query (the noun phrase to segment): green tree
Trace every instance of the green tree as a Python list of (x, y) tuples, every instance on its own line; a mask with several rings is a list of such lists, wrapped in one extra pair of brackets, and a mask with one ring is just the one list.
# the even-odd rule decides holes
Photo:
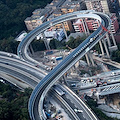
[(35, 40), (32, 42), (32, 46), (34, 50), (35, 51), (41, 51), (46, 50), (46, 48), (43, 40)]
[(50, 42), (50, 48), (52, 49), (56, 49), (56, 40), (54, 39), (53, 38)]
[(75, 41), (74, 37), (71, 36), (68, 42), (66, 43), (69, 47), (74, 48), (75, 46), (75, 42), (73, 41)]
[(25, 18), (29, 16), (31, 16), (33, 10), (37, 9), (38, 8), (44, 8), (46, 4), (51, 2), (53, 0), (48, 0), (44, 1), (40, 0), (33, 0), (35, 1), (31, 0), (0, 0), (0, 25), (1, 23), (0, 28), (0, 46), (1, 44), (0, 49), (1, 51), (5, 51), (9, 52), (16, 53), (17, 49), (16, 45), (18, 45), (18, 43), (10, 40), (12, 37), (14, 41), (14, 39), (21, 31), (26, 30), (26, 28), (24, 22)]

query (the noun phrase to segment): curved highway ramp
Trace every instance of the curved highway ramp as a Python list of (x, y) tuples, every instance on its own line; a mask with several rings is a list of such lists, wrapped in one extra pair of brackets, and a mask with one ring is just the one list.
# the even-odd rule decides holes
[[(64, 15), (63, 15), (45, 23), (44, 23), (40, 26), (29, 33), (26, 37), (21, 43), (18, 48), (18, 55), (22, 57), (27, 60), (28, 59), (34, 62), (28, 55), (27, 52), (28, 47), (31, 42), (35, 37), (37, 35), (42, 32), (46, 29), (53, 25), (63, 22), (67, 20), (79, 18), (91, 18), (98, 19), (100, 23), (100, 25), (98, 29), (93, 33), (82, 43), (68, 56), (59, 64), (44, 78), (42, 79), (38, 85), (37, 85), (32, 94), (29, 101), (29, 110), (30, 116), (32, 120), (45, 120), (46, 118), (43, 108), (43, 104), (44, 98), (46, 94), (48, 91), (59, 78), (68, 70), (80, 59), (93, 47), (97, 44), (99, 40), (100, 40), (104, 37), (107, 32), (108, 31), (104, 31), (103, 27), (104, 27), (109, 30), (110, 28), (111, 22), (108, 16), (102, 13), (91, 11), (80, 11), (72, 13), (71, 13)], [(97, 120), (98, 118), (92, 113), (90, 109), (86, 106), (87, 116), (89, 119), (90, 120)]]

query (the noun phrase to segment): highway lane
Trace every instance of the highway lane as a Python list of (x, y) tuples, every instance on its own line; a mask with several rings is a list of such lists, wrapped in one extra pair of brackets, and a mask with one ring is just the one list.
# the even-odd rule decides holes
[[(20, 88), (23, 86), (27, 86), (28, 84), (33, 90), (37, 84), (38, 84), (41, 79), (41, 72), (40, 74), (39, 69), (26, 63), (23, 62), (25, 61), (22, 61), (19, 59), (16, 60), (15, 58), (12, 58), (5, 55), (4, 57), (4, 55), (0, 55), (0, 73), (1, 77), (7, 80), (11, 83)], [(72, 111), (67, 112), (70, 114), (72, 114), (74, 114), (70, 112)], [(64, 107), (65, 109), (65, 105), (63, 105)], [(67, 107), (69, 106), (70, 109), (70, 107), (68, 104)], [(18, 83), (19, 82), (21, 83)], [(19, 86), (20, 85), (22, 86)]]
[[(83, 56), (97, 43), (100, 39), (101, 38), (105, 35), (106, 32), (103, 32), (101, 36), (98, 37), (98, 35), (102, 32), (101, 28), (102, 30), (101, 26), (100, 26), (97, 31), (96, 31), (89, 37), (74, 51), (73, 52), (73, 53), (68, 56), (62, 64), (58, 65), (55, 70), (53, 70), (47, 77), (50, 79), (42, 79), (45, 81), (40, 82), (40, 86), (42, 86), (42, 88), (36, 92), (35, 97), (32, 102), (34, 102), (34, 100), (38, 101), (35, 103), (38, 103), (33, 105), (35, 106), (31, 106), (34, 108), (34, 111), (31, 111), (36, 113), (31, 117), (37, 117), (35, 118), (39, 119), (39, 115), (37, 115), (39, 111), (36, 109), (38, 105), (39, 99), (41, 96), (40, 103), (43, 103), (44, 97), (49, 89), (63, 74)], [(95, 40), (92, 42), (91, 43), (89, 42), (90, 38), (93, 38), (94, 36), (96, 40)], [(25, 46), (25, 54), (27, 54), (27, 48), (28, 46)], [(41, 115), (41, 119), (45, 119), (43, 117), (43, 114), (40, 113)], [(105, 24), (106, 23), (109, 23), (109, 20), (108, 22), (106, 18)], [(70, 16), (65, 19), (65, 20), (69, 18), (70, 17), (72, 17)], [(79, 16), (72, 16), (74, 17), (81, 17)], [(28, 41), (28, 45), (30, 44), (30, 41)], [(95, 119), (94, 118), (96, 119), (95, 116), (92, 117), (95, 117), (91, 119)], [(19, 52), (23, 54), (23, 53), (19, 51)], [(44, 27), (48, 28), (46, 27), (45, 25)], [(42, 106), (41, 104), (40, 108)], [(37, 91), (37, 86), (36, 89)], [(46, 88), (45, 90), (43, 89)], [(86, 16), (87, 18), (87, 15)], [(107, 27), (107, 24), (106, 25)]]
[(94, 116), (92, 111), (91, 115), (90, 113), (88, 112), (92, 110), (89, 108), (85, 108), (88, 106), (84, 103), (83, 102), (73, 91), (71, 91), (67, 86), (63, 85), (64, 86), (58, 85), (64, 90), (62, 91), (67, 91), (65, 92), (70, 95), (63, 96), (66, 98), (63, 98), (67, 101), (72, 103), (73, 104), (74, 104), (73, 108), (74, 107), (73, 109), (76, 109), (74, 108), (84, 111), (82, 113), (78, 113), (78, 116), (82, 119), (80, 120), (85, 120), (83, 119), (88, 120), (93, 119), (90, 117)]
[[(67, 113), (70, 118), (70, 119), (75, 120), (81, 120), (79, 116), (75, 113), (74, 109), (72, 109), (71, 104), (62, 97), (64, 96), (61, 96), (54, 91), (54, 89), (52, 89), (47, 93), (51, 96), (52, 96), (53, 99), (63, 108), (64, 108), (65, 112)], [(82, 120), (84, 120), (83, 118)]]
[(44, 76), (48, 73), (44, 72), (38, 68), (25, 62), (26, 61), (22, 61), (19, 59), (16, 60), (16, 59), (10, 57), (0, 56), (0, 63), (6, 64), (10, 64), (8, 65), (11, 66), (18, 68), (27, 72), (31, 71), (30, 72), (30, 74), (37, 74), (35, 75), (39, 77), (37, 78), (41, 78), (46, 77)]
[(30, 87), (29, 85), (24, 82), (19, 79), (21, 78), (16, 78), (16, 77), (9, 74), (5, 72), (1, 71), (0, 72), (0, 78), (14, 85), (20, 89), (23, 90)]
[[(29, 108), (30, 116), (32, 120), (36, 120), (41, 119), (41, 120), (45, 119), (43, 113), (42, 114), (43, 110), (42, 112), (43, 102), (44, 98), (47, 92), (50, 88), (64, 73), (70, 68), (82, 57), (96, 44), (97, 44), (97, 43), (101, 38), (105, 36), (106, 32), (107, 31), (103, 31), (101, 26), (91, 35), (81, 44), (67, 57), (57, 66), (44, 78), (42, 80), (37, 86), (33, 92), (31, 96), (29, 104)], [(111, 23), (109, 18), (107, 16), (100, 13), (99, 15), (103, 17), (101, 18), (104, 18), (104, 21), (101, 21), (102, 25), (106, 27), (108, 29), (110, 29), (110, 23)], [(42, 106), (38, 109), (40, 110), (36, 109), (38, 105), (39, 101), (41, 105)], [(95, 40), (91, 42), (89, 42), (91, 37), (92, 38), (95, 37)], [(92, 119), (97, 119), (94, 115)], [(101, 36), (100, 34), (101, 32)], [(86, 16), (87, 18), (87, 15)]]
[[(81, 105), (81, 104), (77, 102), (75, 97), (73, 93), (72, 95), (66, 88), (67, 87), (63, 87), (59, 85), (57, 85), (61, 88), (62, 88), (63, 91), (65, 91), (65, 95), (61, 97), (67, 102), (67, 103), (71, 105), (71, 107), (73, 110), (76, 109), (82, 110), (83, 112), (79, 113), (80, 112), (76, 112), (76, 113), (79, 117), (80, 120), (88, 120), (83, 116), (84, 111), (84, 109), (83, 111)], [(75, 112), (75, 111), (74, 110), (74, 112)]]
[(16, 59), (20, 59), (20, 57), (19, 56), (15, 54), (2, 51), (0, 51), (0, 56), (3, 56), (12, 57)]
[[(19, 79), (27, 84), (28, 84), (32, 89), (34, 85), (34, 88), (38, 82), (37, 82), (33, 79), (33, 75), (29, 74), (26, 75), (26, 72), (23, 71), (15, 68), (13, 67), (8, 66), (10, 65), (0, 64), (0, 71), (5, 72), (7, 72), (5, 73), (11, 76), (13, 76), (18, 79)], [(27, 75), (28, 75), (28, 76), (27, 77)]]
[(21, 60), (17, 58), (17, 59), (12, 57), (12, 58), (5, 55), (5, 56), (2, 54), (0, 54), (0, 71), (5, 73), (5, 71), (7, 75), (8, 74), (10, 76), (16, 77), (15, 78), (20, 80), (24, 82), (29, 85), (29, 86), (33, 88), (33, 86), (35, 87), (40, 80), (45, 76), (43, 73), (40, 73), (41, 69), (40, 71), (37, 67), (35, 67), (29, 64), (24, 61)]
[[(41, 67), (46, 68), (46, 66), (42, 64), (41, 64), (33, 59), (28, 55), (28, 48), (30, 44), (34, 39), (34, 38), (48, 28), (59, 23), (63, 22), (67, 20), (70, 20), (78, 18), (86, 18), (86, 17), (90, 18), (94, 18), (96, 17), (101, 23), (101, 21), (100, 17), (94, 14), (85, 14), (83, 14), (87, 12), (88, 13), (88, 11), (78, 11), (76, 12), (63, 15), (51, 20), (52, 21), (48, 21), (44, 23), (29, 33), (28, 34), (20, 43), (17, 50), (17, 54), (23, 59), (32, 63), (36, 63), (41, 65)], [(89, 11), (91, 11), (90, 9)]]

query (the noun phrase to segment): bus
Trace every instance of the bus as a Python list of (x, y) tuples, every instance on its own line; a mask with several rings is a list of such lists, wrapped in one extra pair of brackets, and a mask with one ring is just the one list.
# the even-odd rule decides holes
[(60, 96), (65, 95), (65, 93), (62, 89), (55, 85), (54, 84), (53, 88)]

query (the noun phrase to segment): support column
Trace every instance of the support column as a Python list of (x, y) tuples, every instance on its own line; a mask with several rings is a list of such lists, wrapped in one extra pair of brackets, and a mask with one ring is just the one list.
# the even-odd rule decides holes
[(68, 41), (67, 32), (66, 31), (63, 23), (61, 23), (63, 28), (64, 34), (65, 32), (66, 41)]
[(66, 85), (69, 86), (69, 85), (66, 78), (68, 77), (64, 74), (63, 76), (63, 80)]
[(71, 73), (74, 73), (74, 70), (73, 65), (70, 70), (71, 70)]
[(114, 46), (116, 46), (116, 42), (112, 32), (110, 31), (111, 36), (113, 41)]
[(88, 26), (85, 19), (83, 19), (84, 22), (87, 30), (88, 36), (90, 33), (88, 27)]
[(88, 52), (91, 62), (92, 62), (92, 66), (96, 66), (95, 65), (94, 61), (90, 52)]
[(47, 50), (50, 50), (50, 48), (48, 44), (46, 39), (44, 39), (44, 43)]
[(109, 47), (111, 47), (111, 44), (108, 33), (107, 32), (106, 36), (108, 43)]
[(81, 19), (82, 21), (83, 26), (86, 36), (87, 34), (87, 32), (85, 26), (83, 19)]
[(106, 52), (106, 53), (108, 57), (109, 59), (110, 57), (108, 50), (106, 43), (106, 42), (107, 41), (103, 40), (104, 45)]
[(42, 33), (45, 46), (47, 50), (50, 50), (50, 47), (48, 42), (44, 34), (45, 33)]
[(104, 49), (103, 51), (102, 41), (100, 39), (99, 43), (101, 50), (103, 56), (104, 54)]
[(85, 55), (87, 62), (88, 66), (90, 66), (90, 63), (87, 52)]
[(99, 92), (97, 90), (96, 95), (98, 102), (100, 100), (99, 96)]
[(30, 50), (32, 55), (34, 55), (34, 51), (31, 44), (30, 45)]

